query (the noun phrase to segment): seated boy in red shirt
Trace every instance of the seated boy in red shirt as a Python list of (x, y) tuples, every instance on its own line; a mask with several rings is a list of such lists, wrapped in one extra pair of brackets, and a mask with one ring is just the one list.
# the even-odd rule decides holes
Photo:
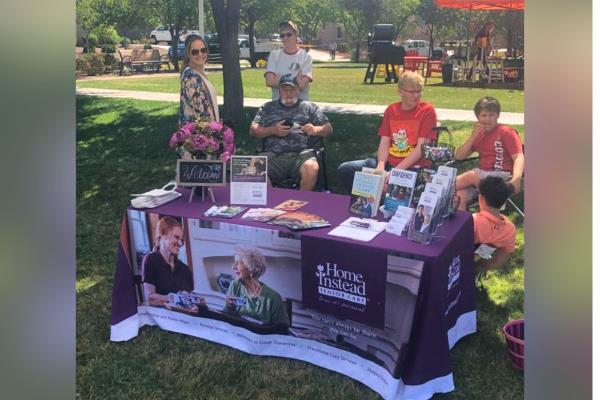
[(460, 200), (458, 210), (466, 210), (468, 201), (475, 198), (477, 185), (482, 178), (489, 175), (499, 176), (509, 181), (513, 189), (513, 193), (520, 192), (521, 180), (524, 169), (524, 159), (523, 146), (516, 130), (506, 125), (497, 123), (500, 113), (500, 104), (494, 97), (484, 97), (475, 104), (474, 111), (478, 120), (473, 129), (471, 136), (456, 150), (454, 158), (459, 161), (468, 157), (474, 152), (480, 153), (479, 167), (459, 175), (456, 180), (456, 191)]
[(474, 224), (474, 240), (476, 245), (481, 244), (485, 244), (496, 249), (490, 259), (481, 259), (476, 264), (476, 272), (478, 272), (501, 267), (509, 258), (511, 253), (515, 250), (516, 228), (512, 222), (500, 213), (500, 208), (505, 203), (512, 191), (510, 185), (505, 182), (503, 178), (494, 176), (488, 176), (480, 180), (479, 187), (479, 200), (480, 212), (473, 214)]

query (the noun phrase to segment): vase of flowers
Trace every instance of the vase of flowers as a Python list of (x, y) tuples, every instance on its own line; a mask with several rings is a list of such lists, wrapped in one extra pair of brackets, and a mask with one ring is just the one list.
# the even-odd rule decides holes
[(234, 135), (234, 131), (229, 127), (220, 121), (212, 121), (207, 117), (200, 117), (195, 121), (184, 124), (175, 132), (171, 136), (169, 143), (170, 147), (176, 149), (181, 158), (188, 159), (218, 159), (224, 161), (228, 161), (235, 152)]

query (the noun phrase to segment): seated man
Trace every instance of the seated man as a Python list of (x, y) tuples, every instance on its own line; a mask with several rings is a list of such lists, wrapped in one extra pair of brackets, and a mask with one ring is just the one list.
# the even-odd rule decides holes
[(355, 171), (361, 171), (364, 166), (381, 170), (393, 167), (404, 169), (414, 166), (426, 167), (430, 165), (429, 161), (422, 158), (421, 146), (430, 140), (436, 140), (436, 134), (432, 129), (437, 125), (437, 118), (433, 106), (420, 100), (424, 81), (422, 76), (414, 72), (407, 71), (400, 75), (398, 82), (399, 93), (401, 101), (390, 105), (386, 108), (378, 133), (380, 139), (377, 154), (377, 160), (371, 158), (360, 160), (344, 162), (337, 168), (344, 187), (349, 193), (351, 192)]
[(270, 182), (279, 183), (288, 178), (300, 179), (300, 190), (312, 190), (317, 182), (319, 166), (312, 150), (308, 148), (309, 136), (328, 136), (332, 131), (332, 127), (327, 117), (322, 113), (317, 105), (311, 102), (299, 100), (299, 87), (297, 79), (290, 74), (286, 74), (279, 80), (279, 92), (280, 98), (266, 103), (259, 109), (250, 126), (250, 134), (255, 137), (264, 139), (264, 152), (259, 154), (268, 157), (268, 175)]
[(509, 181), (515, 193), (519, 192), (524, 169), (524, 158), (522, 142), (515, 129), (499, 123), (500, 105), (496, 99), (491, 97), (484, 97), (477, 102), (474, 108), (478, 121), (475, 125), (470, 136), (456, 151), (454, 156), (456, 160), (462, 160), (468, 157), (474, 152), (478, 152), (480, 157), (479, 163), (480, 167), (466, 172), (458, 176), (456, 180), (456, 191), (460, 201), (458, 206), (458, 210), (466, 210), (468, 203), (476, 197), (476, 187), (481, 179), (488, 175), (499, 176)]
[(500, 213), (500, 209), (509, 197), (512, 189), (501, 177), (487, 176), (480, 181), (479, 186), (479, 198), (480, 212), (473, 214), (474, 224), (474, 240), (476, 245), (485, 244), (490, 246), (496, 249), (490, 259), (481, 259), (476, 264), (476, 272), (478, 272), (501, 267), (509, 259), (510, 255), (515, 249), (516, 228), (513, 223)]

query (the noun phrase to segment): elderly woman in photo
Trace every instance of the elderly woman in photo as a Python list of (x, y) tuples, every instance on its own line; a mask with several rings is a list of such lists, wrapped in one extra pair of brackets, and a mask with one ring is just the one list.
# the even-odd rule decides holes
[(228, 287), (225, 310), (250, 317), (260, 321), (264, 324), (272, 325), (289, 326), (289, 319), (281, 295), (257, 279), (265, 273), (267, 266), (264, 256), (255, 248), (237, 248), (232, 268), (236, 278)]
[(183, 231), (179, 222), (171, 217), (165, 216), (160, 219), (156, 227), (153, 252), (146, 257), (143, 268), (143, 276), (145, 296), (150, 305), (164, 305), (168, 300), (168, 293), (176, 293), (180, 291), (193, 291), (193, 275), (191, 269), (177, 258), (180, 249), (183, 245)]

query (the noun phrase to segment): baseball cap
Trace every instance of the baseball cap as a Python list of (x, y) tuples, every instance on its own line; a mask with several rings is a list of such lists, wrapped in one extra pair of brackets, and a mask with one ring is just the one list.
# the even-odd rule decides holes
[(297, 34), (299, 31), (297, 25), (292, 21), (284, 21), (279, 24), (280, 29), (285, 27), (289, 27), (292, 30)]
[(297, 80), (296, 77), (291, 74), (286, 74), (281, 77), (279, 82), (279, 86), (286, 85), (295, 86), (293, 87), (298, 87), (299, 85)]

